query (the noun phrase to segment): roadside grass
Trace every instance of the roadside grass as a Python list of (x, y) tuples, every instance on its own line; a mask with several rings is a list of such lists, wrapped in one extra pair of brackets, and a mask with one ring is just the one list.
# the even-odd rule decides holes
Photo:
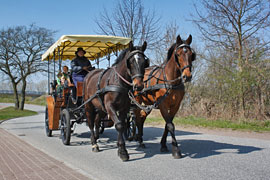
[(38, 113), (33, 111), (27, 110), (22, 110), (24, 111), (18, 110), (17, 110), (13, 107), (5, 107), (7, 108), (0, 109), (0, 121), (10, 119), (19, 117), (30, 116), (38, 114)]
[[(257, 131), (255, 132), (270, 132), (270, 121), (266, 121), (250, 120), (249, 121), (245, 120), (233, 121), (219, 119), (215, 120), (210, 120), (205, 118), (201, 118), (190, 116), (186, 117), (182, 117), (184, 118), (177, 117), (173, 119), (175, 120), (173, 121), (176, 126), (194, 126), (198, 127), (217, 128), (228, 128), (234, 130)], [(165, 124), (165, 122), (162, 117), (154, 118), (156, 117), (146, 118), (146, 123), (149, 124)]]

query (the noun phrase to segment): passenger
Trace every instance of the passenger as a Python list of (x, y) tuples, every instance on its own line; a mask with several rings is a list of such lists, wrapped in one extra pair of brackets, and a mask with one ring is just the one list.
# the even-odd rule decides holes
[(69, 88), (67, 87), (71, 84), (69, 76), (68, 68), (67, 66), (63, 66), (63, 72), (60, 71), (57, 75), (57, 93), (61, 98), (64, 87), (65, 88)]
[(57, 75), (57, 81), (56, 79), (57, 83), (56, 90), (58, 96), (61, 96), (62, 94), (63, 87), (61, 83), (62, 72), (60, 70)]
[(77, 87), (77, 82), (83, 82), (84, 78), (87, 74), (92, 68), (90, 61), (84, 56), (86, 52), (83, 48), (78, 48), (76, 52), (75, 51), (76, 57), (71, 61), (72, 77), (73, 81), (75, 86)]
[(72, 84), (71, 83), (70, 78), (70, 74), (68, 66), (63, 66), (63, 71), (62, 76), (64, 76), (65, 80), (67, 80), (68, 85)]

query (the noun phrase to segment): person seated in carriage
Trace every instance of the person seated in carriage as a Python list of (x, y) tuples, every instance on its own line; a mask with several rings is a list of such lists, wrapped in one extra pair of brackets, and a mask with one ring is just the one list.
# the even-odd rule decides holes
[[(76, 57), (71, 61), (72, 79), (74, 84), (77, 89), (77, 82), (83, 82), (84, 79), (88, 72), (94, 69), (91, 64), (89, 60), (84, 56), (86, 52), (83, 48), (79, 47), (76, 52), (75, 51)], [(72, 98), (76, 99), (75, 90), (74, 88), (72, 91)]]
[(72, 76), (73, 81), (75, 86), (77, 87), (77, 82), (82, 82), (89, 71), (93, 69), (92, 68), (90, 61), (84, 56), (86, 52), (83, 48), (77, 48), (77, 51), (75, 52), (76, 56), (71, 62)]
[(63, 66), (63, 72), (60, 71), (57, 76), (57, 92), (58, 96), (62, 97), (61, 96), (64, 88), (68, 88), (68, 85), (69, 87), (71, 83), (70, 80), (70, 75), (68, 70), (70, 69), (66, 66)]

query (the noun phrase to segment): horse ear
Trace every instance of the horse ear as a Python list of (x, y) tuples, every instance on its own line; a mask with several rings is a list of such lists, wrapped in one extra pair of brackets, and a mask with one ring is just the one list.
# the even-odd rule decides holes
[(180, 45), (180, 44), (184, 43), (183, 42), (181, 38), (180, 35), (178, 35), (176, 40), (176, 44)]
[(186, 41), (187, 44), (190, 45), (192, 41), (192, 36), (190, 34), (188, 38)]
[(142, 51), (144, 52), (146, 50), (147, 46), (147, 42), (145, 40), (142, 47)]
[(129, 46), (129, 50), (132, 51), (134, 49), (133, 42), (134, 41), (130, 41)]

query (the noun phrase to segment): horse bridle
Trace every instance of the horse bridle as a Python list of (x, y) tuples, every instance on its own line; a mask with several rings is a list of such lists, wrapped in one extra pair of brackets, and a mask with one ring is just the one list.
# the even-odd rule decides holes
[[(144, 57), (146, 61), (149, 61), (149, 60), (142, 51), (138, 50), (134, 50), (133, 52), (132, 50), (126, 60), (126, 64), (130, 58), (131, 59), (134, 55), (138, 53), (142, 55), (144, 56), (142, 57)], [(130, 86), (133, 86), (133, 84), (131, 83), (122, 76), (116, 71), (115, 67), (113, 67), (114, 70), (118, 77), (124, 81), (124, 82)], [(143, 74), (139, 73), (132, 76), (129, 68), (127, 68), (128, 75), (132, 77), (131, 78), (132, 80), (137, 77), (139, 77), (143, 78), (144, 76)], [(146, 62), (148, 63), (150, 62), (148, 62)]]
[(184, 48), (182, 49), (186, 52), (187, 51), (186, 48), (189, 48), (192, 52), (193, 53), (194, 53), (191, 47), (189, 46), (191, 45), (186, 44), (182, 44), (178, 46), (175, 50), (175, 60), (179, 69), (181, 73), (182, 76), (182, 72), (187, 68), (189, 68), (191, 73), (192, 69), (192, 65), (189, 64), (185, 66), (182, 68), (181, 69), (181, 65), (179, 63), (178, 59), (179, 55), (177, 54), (177, 50), (181, 48)]
[[(150, 60), (145, 56), (144, 52), (143, 52), (140, 50), (134, 50), (133, 52), (132, 50), (126, 60), (127, 63), (131, 58), (137, 54), (141, 54), (147, 62), (148, 61)], [(132, 76), (129, 67), (127, 71), (129, 76), (131, 76), (132, 80), (136, 78), (136, 77), (140, 77), (143, 78), (144, 76), (143, 74), (139, 73), (136, 74)], [(137, 66), (134, 67), (138, 68)]]

